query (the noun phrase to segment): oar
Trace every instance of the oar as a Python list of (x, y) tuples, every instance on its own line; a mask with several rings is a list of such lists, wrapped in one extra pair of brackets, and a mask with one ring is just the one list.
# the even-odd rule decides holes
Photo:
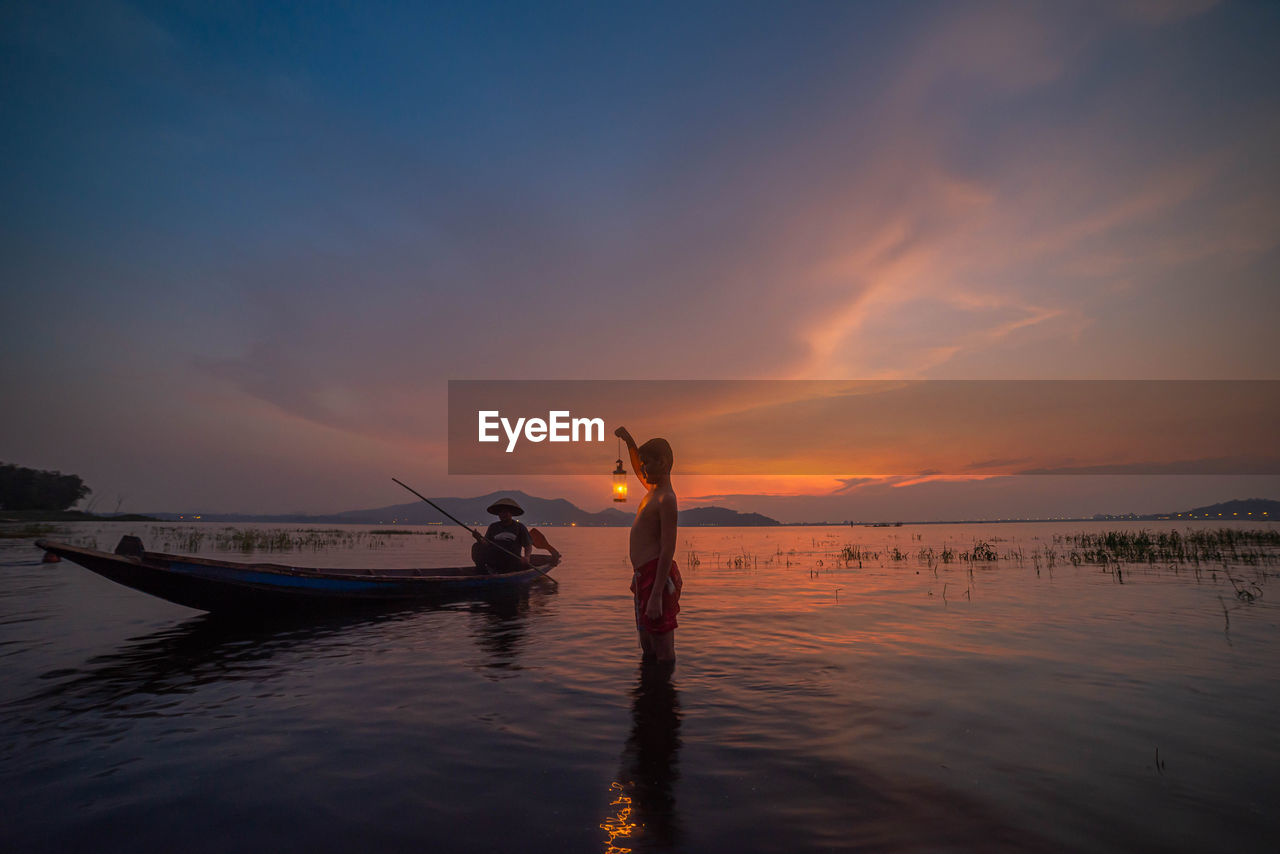
[(536, 528), (531, 528), (529, 531), (532, 544), (536, 547), (546, 550), (551, 554), (554, 561), (558, 563), (561, 556), (557, 549), (552, 546), (542, 532)]
[[(479, 532), (467, 525), (406, 484), (393, 477), (392, 480), (427, 503), (446, 517), (494, 547), (523, 562), (523, 557), (494, 542), (485, 540)], [(530, 563), (529, 567), (539, 572), (543, 576), (555, 582), (555, 579), (551, 579), (547, 571), (542, 570)], [(553, 554), (558, 556), (558, 552), (552, 550)], [(541, 537), (542, 541), (546, 542), (545, 537)]]

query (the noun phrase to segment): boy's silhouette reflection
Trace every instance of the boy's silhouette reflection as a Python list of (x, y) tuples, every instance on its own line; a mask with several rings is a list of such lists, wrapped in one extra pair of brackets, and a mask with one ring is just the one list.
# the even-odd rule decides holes
[(674, 662), (642, 663), (632, 695), (632, 729), (621, 756), (619, 781), (613, 784), (613, 815), (601, 827), (609, 833), (606, 851), (671, 849), (678, 845), (681, 833), (674, 789), (678, 777), (681, 713), (678, 690), (672, 680)]

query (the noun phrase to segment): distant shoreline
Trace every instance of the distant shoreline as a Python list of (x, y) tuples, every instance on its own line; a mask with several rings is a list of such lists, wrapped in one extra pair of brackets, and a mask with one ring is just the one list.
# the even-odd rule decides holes
[[(975, 525), (979, 524), (1044, 523), (1221, 522), (1270, 522), (1280, 519), (1280, 501), (1254, 498), (1233, 500), (1177, 512), (1138, 514), (1095, 514), (1091, 516), (975, 519), (908, 520), (780, 521), (757, 513), (736, 511), (720, 507), (697, 507), (681, 511), (680, 528), (751, 527), (851, 527), (886, 528), (923, 525)], [(72, 510), (57, 511), (25, 510), (0, 511), (0, 523), (61, 522), (81, 521), (104, 522), (144, 522), (300, 525), (361, 525), (448, 526), (452, 523), (408, 515), (421, 510), (415, 503), (372, 510), (320, 515), (292, 514), (245, 514), (227, 513), (179, 514), (171, 513), (98, 515)], [(546, 527), (631, 527), (631, 516), (615, 512), (588, 513), (561, 499), (546, 500), (515, 492), (530, 510), (522, 520), (528, 525)], [(485, 526), (489, 518), (470, 518), (483, 512), (474, 506), (456, 514), (470, 525)], [(484, 496), (471, 499), (451, 499), (453, 503), (485, 506), (494, 496)], [(544, 512), (561, 518), (538, 518)], [(536, 502), (547, 506), (528, 507)]]
[[(940, 520), (920, 520), (884, 523), (860, 522), (790, 521), (767, 525), (754, 525), (702, 523), (681, 525), (681, 528), (762, 528), (785, 527), (892, 528), (937, 525), (1034, 524), (1060, 523), (1065, 524), (1147, 522), (1244, 522), (1266, 524), (1279, 520), (1268, 517), (1238, 516), (1228, 517), (1162, 515), (1132, 516), (972, 519)], [(108, 516), (71, 512), (41, 514), (32, 511), (19, 515), (9, 512), (0, 517), (0, 524), (20, 524), (46, 522), (147, 522), (175, 524), (345, 525), (360, 526), (379, 525), (411, 527), (454, 527), (444, 523), (357, 522), (307, 519), (249, 518), (166, 518), (136, 514)], [(601, 523), (577, 523), (530, 521), (530, 526), (549, 528), (626, 528), (628, 525)], [(486, 523), (475, 522), (468, 524), (481, 525)]]
[(0, 523), (56, 522), (77, 521), (88, 521), (157, 522), (164, 521), (156, 517), (138, 514), (125, 514), (105, 516), (70, 510), (58, 511), (26, 510), (0, 510)]

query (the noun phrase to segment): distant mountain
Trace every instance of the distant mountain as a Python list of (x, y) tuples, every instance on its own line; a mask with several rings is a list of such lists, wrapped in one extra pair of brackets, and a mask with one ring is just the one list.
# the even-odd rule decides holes
[(1268, 499), (1250, 498), (1252, 499), (1238, 499), (1181, 511), (1147, 514), (1124, 514), (1120, 515), (1096, 514), (1092, 517), (1094, 521), (1129, 520), (1164, 520), (1195, 519), (1267, 521), (1280, 520), (1280, 501)]
[[(564, 499), (545, 499), (515, 490), (496, 492), (470, 498), (449, 497), (431, 500), (468, 525), (486, 525), (495, 519), (485, 509), (498, 498), (507, 496), (515, 499), (526, 511), (520, 520), (532, 525), (631, 526), (635, 510), (623, 511), (613, 507), (597, 512), (586, 511)], [(346, 511), (327, 515), (299, 515), (198, 514), (201, 521), (240, 523), (314, 524), (400, 524), (419, 525), (451, 522), (425, 502), (417, 501), (371, 509)], [(680, 512), (680, 524), (692, 525), (749, 526), (780, 524), (773, 519), (754, 513), (742, 513), (718, 507), (700, 507)], [(155, 513), (154, 518), (168, 520), (193, 520), (197, 514)]]
[(1183, 516), (1193, 516), (1197, 518), (1247, 518), (1251, 517), (1263, 520), (1280, 519), (1280, 501), (1268, 499), (1250, 498), (1252, 499), (1238, 499), (1197, 508), (1184, 512)]
[(721, 507), (707, 506), (682, 510), (679, 514), (678, 524), (684, 526), (720, 526), (739, 527), (780, 525), (779, 521), (757, 513), (744, 513)]
[[(630, 525), (632, 515), (612, 508), (593, 513), (582, 509), (564, 499), (545, 499), (515, 490), (507, 490), (470, 498), (444, 498), (432, 500), (452, 515), (469, 524), (488, 524), (496, 519), (485, 509), (500, 497), (512, 497), (526, 511), (520, 519), (530, 525)], [(358, 524), (376, 524), (394, 522), (401, 524), (429, 524), (448, 521), (443, 515), (424, 502), (418, 501), (367, 510), (348, 511), (335, 515), (331, 521)]]
[[(486, 525), (494, 519), (484, 509), (500, 496), (514, 497), (527, 511), (522, 520), (531, 525), (629, 526), (634, 518), (634, 504), (623, 510), (612, 507), (596, 512), (585, 511), (565, 499), (545, 499), (518, 491), (504, 491), (470, 498), (448, 497), (433, 500), (452, 514), (470, 525)], [(371, 509), (348, 511), (326, 515), (285, 514), (278, 515), (150, 513), (153, 519), (172, 521), (200, 519), (204, 521), (234, 523), (313, 524), (452, 524), (427, 504), (417, 501)], [(1189, 519), (1228, 519), (1264, 522), (1280, 520), (1280, 500), (1252, 498), (1234, 500), (1176, 512), (1141, 514), (1096, 514), (1093, 521), (1145, 521)], [(678, 522), (684, 526), (770, 526), (784, 523), (758, 513), (743, 513), (722, 507), (706, 506), (682, 510)], [(1004, 521), (1052, 521), (1010, 518), (981, 520), (950, 520), (955, 522)], [(807, 524), (793, 521), (784, 524)]]

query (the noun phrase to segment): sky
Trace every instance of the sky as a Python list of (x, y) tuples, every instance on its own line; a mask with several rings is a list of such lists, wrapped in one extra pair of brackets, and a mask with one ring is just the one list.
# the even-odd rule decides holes
[[(598, 478), (447, 475), (447, 382), (452, 379), (1280, 379), (1275, 358), (1280, 233), (1280, 5), (1265, 2), (887, 3), (852, 2), (339, 4), (5, 2), (0, 14), (0, 461), (82, 475), (100, 511), (331, 512), (403, 502), (394, 475), (428, 494), (466, 496), (509, 487), (600, 508), (609, 501), (610, 447)], [(954, 518), (1172, 510), (1237, 497), (1280, 497), (1276, 476), (1005, 477), (980, 479), (692, 478), (679, 482), (681, 496), (798, 518)]]

